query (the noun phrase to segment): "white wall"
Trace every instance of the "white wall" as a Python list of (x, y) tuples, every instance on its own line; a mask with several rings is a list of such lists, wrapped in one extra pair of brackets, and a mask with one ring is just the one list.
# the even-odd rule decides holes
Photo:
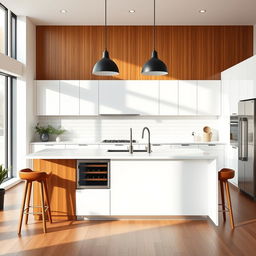
[[(154, 117), (150, 118), (146, 117), (128, 117), (122, 116), (124, 117), (39, 117), (40, 124), (46, 126), (49, 124), (55, 127), (61, 126), (68, 131), (62, 135), (62, 140), (74, 141), (97, 142), (106, 139), (129, 139), (129, 127), (133, 128), (134, 139), (141, 140), (142, 127), (147, 126), (150, 128), (152, 136), (152, 141), (155, 142), (193, 141), (191, 134), (193, 131), (202, 134), (202, 130), (204, 126), (210, 126), (213, 130), (213, 140), (223, 140), (220, 132), (220, 137), (218, 131), (223, 130), (223, 123), (221, 119), (196, 117)], [(39, 140), (37, 136), (36, 140)]]
[(36, 29), (35, 25), (31, 22), (29, 18), (25, 17), (18, 17), (17, 25), (17, 29), (18, 33), (17, 36), (18, 40), (17, 55), (17, 59), (24, 64), (24, 73), (22, 77), (17, 79), (17, 83), (15, 87), (14, 94), (14, 140), (14, 170), (18, 170), (17, 171), (30, 165), (29, 161), (27, 161), (25, 157), (29, 150), (29, 143), (32, 139), (34, 135), (33, 128), (37, 120), (34, 110), (34, 86), (33, 86), (35, 77), (36, 63)]
[(0, 53), (0, 71), (4, 73), (8, 73), (8, 74), (20, 77), (23, 75), (23, 64), (20, 62), (4, 54)]

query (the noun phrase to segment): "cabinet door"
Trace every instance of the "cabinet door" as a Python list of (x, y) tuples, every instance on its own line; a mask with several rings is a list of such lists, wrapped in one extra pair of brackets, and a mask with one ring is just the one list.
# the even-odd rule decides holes
[(162, 115), (178, 115), (178, 81), (176, 80), (169, 80), (165, 81), (163, 80), (158, 83), (160, 83), (159, 86), (159, 114)]
[(233, 169), (235, 172), (235, 177), (229, 181), (236, 186), (238, 186), (238, 147), (230, 145), (229, 145), (227, 149), (227, 162), (226, 167), (229, 168)]
[[(120, 161), (111, 161), (111, 215), (188, 215), (206, 215), (208, 210), (207, 197), (207, 193), (202, 193), (202, 191), (207, 191), (207, 182), (203, 179), (207, 179), (207, 172), (205, 172), (206, 165), (206, 161), (145, 161), (141, 160), (127, 161)], [(198, 177), (202, 177), (199, 181)]]
[[(172, 189), (169, 181), (173, 179), (173, 173), (167, 168), (162, 168), (160, 161), (156, 163), (145, 161), (111, 161), (111, 215), (170, 215), (173, 202), (171, 199)], [(147, 168), (144, 166), (148, 164)]]
[(197, 113), (197, 81), (179, 81), (179, 115), (196, 115)]
[(57, 80), (40, 80), (36, 81), (37, 101), (37, 115), (59, 115), (59, 110), (60, 112), (59, 105), (59, 81)]
[(79, 81), (77, 80), (61, 80), (60, 83), (60, 115), (79, 115)]
[(43, 144), (31, 144), (31, 153), (33, 153), (46, 149), (45, 145)]
[(198, 82), (198, 101), (197, 108), (198, 106), (197, 114), (200, 115), (208, 115), (206, 116), (212, 115), (216, 116), (221, 114), (221, 81), (200, 80)]
[(81, 190), (76, 190), (76, 215), (79, 216), (92, 216), (103, 215), (105, 216), (110, 215), (110, 190), (108, 189), (79, 189)]
[(65, 146), (65, 144), (53, 144), (46, 143), (44, 144), (31, 144), (31, 151), (32, 153), (40, 151), (46, 149), (53, 149), (51, 148), (58, 149), (63, 149), (67, 148)]
[(152, 81), (148, 80), (144, 81), (139, 80), (119, 81), (108, 80), (106, 81), (99, 81), (99, 114), (129, 114), (152, 115), (158, 115), (159, 111), (158, 97), (159, 89), (159, 81)]
[(237, 65), (226, 71), (228, 72), (230, 77), (229, 84), (229, 92), (230, 114), (233, 115), (237, 115), (238, 113), (238, 103), (241, 98), (244, 96), (240, 95), (240, 75), (239, 66)]
[(85, 80), (81, 80), (80, 83), (80, 96), (79, 98), (80, 102), (79, 106), (80, 110), (80, 115), (98, 115), (98, 81)]

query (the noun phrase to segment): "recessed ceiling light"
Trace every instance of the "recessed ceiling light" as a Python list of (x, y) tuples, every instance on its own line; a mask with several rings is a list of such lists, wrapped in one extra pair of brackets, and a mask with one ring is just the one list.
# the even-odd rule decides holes
[(60, 13), (65, 14), (67, 13), (67, 10), (63, 9), (62, 10), (61, 8)]
[(203, 13), (202, 14), (206, 13), (206, 10), (205, 9), (201, 9), (200, 11), (199, 9), (199, 13)]
[(129, 10), (129, 13), (135, 13), (135, 10)]

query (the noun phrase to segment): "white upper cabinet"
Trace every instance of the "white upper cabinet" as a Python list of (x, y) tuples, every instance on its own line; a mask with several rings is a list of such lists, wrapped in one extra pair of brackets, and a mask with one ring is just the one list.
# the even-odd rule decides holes
[[(83, 116), (108, 115), (130, 115), (155, 116), (159, 115), (174, 116), (180, 115), (189, 116), (203, 115), (208, 116), (221, 114), (221, 81), (193, 81), (163, 80), (159, 81), (155, 80), (83, 80), (42, 80), (36, 81), (37, 87), (37, 114), (48, 116), (53, 115), (72, 116), (85, 115)], [(239, 92), (237, 85), (237, 97), (233, 97), (236, 103)], [(232, 82), (232, 89), (234, 89), (236, 83)], [(252, 86), (247, 91), (252, 91)], [(231, 88), (231, 84), (227, 88)]]
[(144, 80), (124, 80), (120, 81), (114, 80), (107, 80), (103, 81), (99, 81), (99, 114), (129, 114), (152, 115), (159, 115), (159, 81)]
[(98, 115), (98, 81), (96, 80), (81, 80), (80, 83), (80, 102), (79, 106), (80, 110), (80, 115)]
[(162, 115), (178, 115), (178, 80), (161, 80), (159, 83), (159, 114)]
[(199, 80), (198, 83), (198, 95), (197, 114), (199, 115), (203, 115), (207, 116), (212, 115), (216, 115), (216, 116), (221, 114), (221, 81), (207, 80)]
[(59, 97), (59, 81), (57, 80), (37, 80), (36, 82), (37, 102), (37, 115), (49, 115), (47, 116), (54, 115), (58, 115), (60, 114), (60, 110), (59, 105), (60, 104)]
[(229, 115), (238, 115), (238, 102), (245, 99), (256, 98), (256, 91), (254, 88), (256, 84), (256, 75), (255, 71), (256, 67), (256, 56), (253, 56), (242, 62), (222, 72), (221, 75), (225, 87), (228, 88), (228, 95), (227, 99), (229, 103)]
[(187, 80), (188, 81), (182, 80), (184, 81), (179, 81), (179, 115), (196, 115), (197, 113), (197, 81)]
[(61, 80), (60, 83), (60, 115), (79, 115), (79, 80)]

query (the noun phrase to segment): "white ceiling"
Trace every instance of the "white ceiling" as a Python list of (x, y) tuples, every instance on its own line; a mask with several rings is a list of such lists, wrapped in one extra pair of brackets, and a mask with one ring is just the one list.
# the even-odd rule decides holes
[[(156, 0), (156, 23), (159, 25), (249, 25), (256, 24), (256, 0)], [(35, 24), (41, 25), (45, 24), (56, 25), (100, 25), (104, 23), (104, 0), (0, 0), (4, 5), (18, 15), (25, 15), (31, 17)], [(108, 0), (108, 23), (112, 25), (148, 25), (152, 24), (153, 14), (153, 0)], [(206, 9), (208, 13), (204, 14), (198, 13), (200, 9)], [(60, 9), (65, 9), (69, 12), (65, 14), (60, 14)], [(136, 11), (133, 15), (128, 12), (129, 9), (135, 9)]]

